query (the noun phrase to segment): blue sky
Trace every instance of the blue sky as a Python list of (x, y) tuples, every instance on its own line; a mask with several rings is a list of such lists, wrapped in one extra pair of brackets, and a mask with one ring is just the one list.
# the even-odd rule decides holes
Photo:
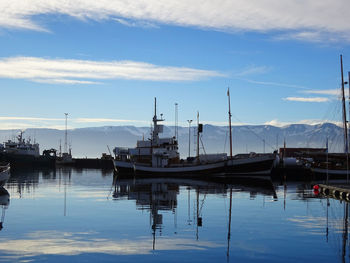
[(324, 0), (317, 4), (314, 0), (296, 1), (265, 0), (209, 1), (81, 1), (5, 0), (0, 3), (1, 10), (5, 10), (0, 19), (0, 83), (2, 98), (0, 105), (0, 125), (2, 129), (41, 127), (64, 128), (64, 112), (69, 112), (69, 128), (111, 125), (126, 125), (149, 126), (153, 113), (153, 98), (157, 97), (159, 110), (170, 125), (174, 124), (174, 104), (179, 103), (179, 124), (185, 126), (187, 119), (195, 119), (199, 110), (201, 122), (221, 125), (227, 125), (227, 102), (226, 89), (230, 87), (233, 122), (237, 124), (267, 124), (284, 125), (290, 123), (312, 123), (341, 120), (338, 96), (340, 89), (340, 74), (339, 55), (343, 54), (345, 76), (350, 69), (350, 19), (346, 12), (350, 6), (346, 0)]

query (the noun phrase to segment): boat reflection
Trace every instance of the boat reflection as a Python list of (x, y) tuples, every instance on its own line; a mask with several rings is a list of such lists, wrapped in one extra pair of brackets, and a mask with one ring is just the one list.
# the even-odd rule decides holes
[(8, 192), (4, 187), (0, 187), (0, 199), (1, 213), (0, 230), (0, 232), (3, 228), (5, 218), (5, 214), (6, 210), (9, 206), (10, 202), (10, 196)]
[[(196, 239), (199, 240), (199, 228), (203, 226), (204, 222), (202, 212), (205, 201), (210, 194), (227, 198), (228, 195), (230, 199), (229, 218), (229, 222), (231, 221), (232, 203), (232, 194), (238, 192), (245, 192), (250, 194), (250, 199), (254, 199), (259, 195), (266, 196), (270, 196), (273, 200), (277, 200), (277, 195), (271, 181), (264, 182), (264, 184), (255, 185), (248, 182), (239, 181), (237, 182), (231, 181), (228, 183), (213, 181), (208, 181), (192, 179), (161, 178), (157, 177), (153, 178), (120, 178), (114, 175), (113, 180), (113, 191), (112, 195), (114, 200), (135, 200), (136, 204), (136, 209), (149, 211), (150, 215), (150, 226), (152, 233), (153, 240), (152, 249), (156, 250), (156, 235), (162, 236), (163, 220), (163, 215), (159, 212), (164, 211), (171, 211), (174, 215), (174, 234), (177, 234), (177, 217), (178, 201), (177, 199), (181, 192), (187, 191), (187, 210), (188, 216), (186, 221), (186, 225), (191, 226), (195, 225), (196, 235)], [(228, 229), (227, 242), (228, 248), (227, 255), (229, 257), (230, 223)], [(190, 200), (194, 194), (196, 200)]]

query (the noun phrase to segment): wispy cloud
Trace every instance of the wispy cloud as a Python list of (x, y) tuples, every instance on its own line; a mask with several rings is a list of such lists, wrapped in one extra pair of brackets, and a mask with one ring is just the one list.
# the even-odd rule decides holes
[(241, 72), (235, 73), (236, 78), (237, 77), (241, 77), (250, 75), (263, 74), (268, 72), (272, 69), (270, 67), (266, 66), (252, 66), (245, 69), (240, 71)]
[(283, 98), (283, 100), (289, 101), (306, 102), (315, 102), (319, 103), (324, 102), (328, 102), (329, 100), (329, 98), (319, 97), (286, 97), (288, 98)]
[[(0, 123), (1, 121), (0, 130), (15, 129), (40, 128), (65, 129), (64, 118), (48, 118), (32, 117), (4, 116), (0, 116)], [(121, 119), (103, 118), (70, 118), (68, 128), (71, 129), (81, 126), (81, 124), (87, 124), (108, 125), (112, 124), (117, 125), (148, 125), (150, 121), (134, 120)]]
[(262, 85), (270, 86), (285, 87), (290, 88), (303, 89), (306, 87), (299, 85), (284, 83), (283, 83), (268, 81), (260, 81), (249, 79), (240, 79), (246, 81), (253, 84)]
[(96, 80), (119, 79), (147, 80), (150, 81), (195, 81), (215, 77), (224, 77), (224, 74), (216, 71), (196, 69), (183, 67), (159, 66), (143, 62), (127, 61), (97, 61), (85, 60), (63, 59), (51, 59), (32, 57), (12, 57), (0, 59), (0, 78), (26, 79), (37, 82), (72, 84), (90, 84), (97, 83)]
[(149, 122), (149, 121), (131, 120), (116, 119), (104, 118), (76, 118), (78, 119), (73, 119), (74, 122), (83, 123), (110, 123), (108, 122), (115, 123), (141, 123), (148, 124)]
[(181, 0), (176, 1), (160, 0), (142, 0), (136, 1), (126, 0), (80, 0), (72, 1), (50, 0), (34, 0), (28, 1), (14, 0), (0, 1), (0, 9), (2, 13), (0, 17), (0, 27), (35, 30), (48, 31), (42, 21), (34, 19), (37, 15), (46, 14), (63, 14), (82, 20), (91, 19), (97, 21), (112, 19), (120, 19), (118, 23), (133, 24), (128, 20), (145, 21), (154, 24), (166, 24), (204, 28), (234, 32), (235, 31), (246, 31), (273, 32), (281, 38), (291, 38), (305, 41), (339, 41), (343, 40), (350, 41), (350, 25), (347, 21), (348, 0), (325, 0), (321, 1), (307, 0), (302, 1), (294, 0), (285, 1), (275, 0), (241, 0), (231, 1), (223, 0), (211, 1), (193, 0), (189, 1)]

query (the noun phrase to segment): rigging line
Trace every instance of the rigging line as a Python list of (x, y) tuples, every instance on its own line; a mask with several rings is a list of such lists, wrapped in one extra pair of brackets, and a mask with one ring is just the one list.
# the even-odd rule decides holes
[[(322, 116), (322, 120), (327, 120), (327, 116), (329, 116), (328, 122), (329, 121), (334, 121), (339, 122), (339, 116), (341, 116), (340, 111), (341, 107), (340, 98), (340, 90), (337, 99), (333, 101), (335, 102), (330, 103), (323, 117)], [(307, 143), (309, 143), (314, 140), (315, 137), (318, 137), (317, 134), (312, 134), (312, 135), (307, 141)], [(329, 134), (328, 137), (330, 137)]]
[(225, 140), (224, 144), (224, 148), (223, 152), (225, 153), (226, 147), (227, 139), (228, 135), (227, 137), (228, 134), (228, 131), (226, 131)]
[[(273, 147), (270, 143), (266, 142), (266, 140), (256, 133), (248, 126), (250, 125), (245, 125), (246, 128), (251, 132), (259, 139), (262, 141), (260, 142), (264, 142), (264, 140), (266, 144), (273, 150), (275, 150), (274, 145)], [(233, 117), (239, 122), (242, 124), (244, 124), (243, 122), (234, 115), (232, 113), (232, 117)]]
[(203, 151), (206, 157), (207, 154), (206, 153), (202, 139), (202, 136), (200, 136), (199, 139), (200, 139), (203, 150)]

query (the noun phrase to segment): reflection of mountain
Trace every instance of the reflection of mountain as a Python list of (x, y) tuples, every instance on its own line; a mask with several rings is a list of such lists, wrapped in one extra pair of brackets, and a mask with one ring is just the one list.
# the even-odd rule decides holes
[(1, 187), (0, 188), (0, 201), (1, 213), (0, 228), (0, 232), (3, 228), (3, 226), (5, 218), (5, 212), (8, 207), (10, 203), (10, 196), (8, 192), (5, 188)]

